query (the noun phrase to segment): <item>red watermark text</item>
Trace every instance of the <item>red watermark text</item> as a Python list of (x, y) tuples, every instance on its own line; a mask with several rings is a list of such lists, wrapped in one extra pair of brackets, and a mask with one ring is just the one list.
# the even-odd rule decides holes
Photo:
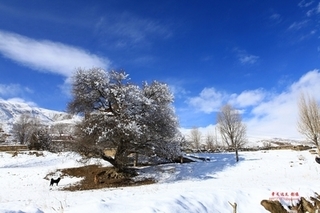
[(273, 191), (271, 194), (270, 200), (299, 200), (300, 198), (300, 196), (298, 192), (279, 192)]

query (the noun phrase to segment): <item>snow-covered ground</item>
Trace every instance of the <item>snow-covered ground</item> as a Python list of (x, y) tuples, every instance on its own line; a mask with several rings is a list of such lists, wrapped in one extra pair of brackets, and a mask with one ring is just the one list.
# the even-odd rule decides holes
[[(235, 163), (234, 153), (204, 154), (196, 154), (210, 159), (210, 161), (181, 164), (170, 164), (141, 169), (141, 175), (157, 178), (158, 183), (144, 186), (121, 188), (108, 188), (104, 189), (73, 192), (59, 190), (64, 186), (77, 182), (78, 178), (63, 178), (58, 186), (49, 187), (49, 181), (43, 178), (48, 174), (60, 168), (75, 167), (83, 165), (80, 161), (81, 157), (72, 153), (65, 153), (55, 154), (44, 152), (44, 156), (39, 156), (23, 154), (13, 157), (9, 153), (0, 152), (0, 212), (20, 213), (61, 212), (90, 212), (94, 213), (105, 212), (117, 213), (122, 212), (130, 213), (167, 212), (198, 212), (229, 213), (233, 211), (230, 203), (237, 203), (239, 212), (267, 212), (260, 204), (261, 200), (272, 198), (276, 199), (281, 197), (282, 202), (292, 203), (301, 196), (313, 196), (315, 192), (320, 192), (320, 165), (315, 162), (314, 157), (309, 151), (276, 150), (272, 151), (240, 152), (240, 162)], [(99, 160), (93, 160), (89, 163), (106, 163)]]

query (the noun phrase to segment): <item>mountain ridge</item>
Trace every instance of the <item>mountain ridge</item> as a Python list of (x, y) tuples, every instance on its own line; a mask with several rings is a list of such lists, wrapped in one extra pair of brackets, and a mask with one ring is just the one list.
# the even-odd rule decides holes
[(74, 116), (68, 113), (59, 111), (51, 110), (32, 105), (23, 101), (19, 99), (15, 99), (7, 100), (0, 99), (0, 120), (2, 128), (5, 132), (10, 132), (13, 124), (18, 120), (21, 115), (26, 114), (36, 118), (40, 120), (40, 122), (49, 125), (59, 122), (64, 123), (73, 123), (80, 118), (78, 116)]

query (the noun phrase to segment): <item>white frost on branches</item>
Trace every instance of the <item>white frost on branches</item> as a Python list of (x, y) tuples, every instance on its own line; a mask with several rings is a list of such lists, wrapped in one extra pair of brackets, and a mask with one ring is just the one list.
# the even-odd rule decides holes
[(74, 113), (81, 113), (85, 115), (85, 129), (88, 134), (98, 133), (98, 140), (111, 142), (117, 149), (119, 155), (126, 155), (133, 152), (138, 153), (144, 153), (153, 150), (154, 153), (161, 153), (162, 156), (166, 153), (172, 157), (179, 154), (176, 138), (179, 136), (178, 126), (178, 122), (172, 105), (174, 97), (170, 91), (168, 85), (155, 81), (150, 84), (144, 82), (140, 87), (129, 82), (128, 74), (124, 72), (111, 71), (107, 72), (99, 68), (95, 68), (88, 70), (78, 69), (73, 78), (73, 100), (69, 105), (69, 110)]

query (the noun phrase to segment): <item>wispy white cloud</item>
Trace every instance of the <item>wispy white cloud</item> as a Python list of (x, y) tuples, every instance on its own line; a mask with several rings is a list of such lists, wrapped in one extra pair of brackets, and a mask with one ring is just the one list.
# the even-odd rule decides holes
[(22, 97), (29, 94), (34, 93), (34, 91), (27, 87), (24, 87), (19, 84), (0, 84), (0, 100), (8, 101), (11, 103), (26, 104), (30, 106), (37, 106), (37, 104), (31, 101), (27, 101), (24, 99), (20, 97)]
[(92, 54), (80, 48), (75, 47), (56, 42), (45, 40), (37, 40), (20, 35), (3, 31), (0, 31), (0, 53), (4, 56), (20, 64), (31, 68), (38, 71), (55, 73), (69, 78), (77, 67), (88, 68), (97, 67), (101, 67), (108, 69), (110, 65), (110, 61), (106, 58), (100, 57), (94, 54)]
[(253, 90), (248, 90), (244, 91), (239, 94), (234, 93), (230, 94), (225, 92), (219, 91), (212, 87), (210, 88), (204, 88), (198, 96), (189, 98), (187, 102), (191, 107), (195, 108), (198, 112), (210, 113), (219, 111), (222, 106), (227, 103), (231, 104), (236, 107), (239, 108), (254, 106), (262, 102), (268, 95), (265, 91), (261, 89)]
[(270, 17), (270, 19), (275, 20), (279, 20), (281, 16), (279, 16), (281, 15), (277, 13), (273, 13)]
[(197, 97), (192, 97), (187, 100), (187, 103), (191, 106), (197, 111), (203, 112), (206, 113), (210, 113), (216, 111), (220, 108), (222, 104), (225, 100), (227, 96), (225, 93), (218, 91), (214, 88), (204, 88)]
[(122, 48), (137, 45), (142, 46), (150, 44), (152, 38), (159, 38), (163, 39), (168, 38), (172, 36), (172, 32), (168, 25), (160, 23), (155, 20), (141, 18), (133, 14), (125, 12), (121, 14), (108, 14), (108, 16), (103, 17), (97, 22), (95, 31), (97, 35), (101, 35), (106, 39), (113, 41), (112, 43), (117, 47)]
[(306, 2), (306, 0), (301, 0), (303, 1), (299, 2), (298, 6), (302, 8), (308, 7), (312, 5), (314, 2), (315, 1), (310, 1)]
[(247, 51), (236, 48), (234, 50), (235, 53), (236, 51), (237, 57), (239, 61), (242, 65), (252, 65), (258, 62), (258, 61), (260, 57), (258, 56), (247, 53)]
[(230, 97), (230, 104), (243, 108), (244, 107), (252, 106), (256, 105), (262, 101), (267, 97), (267, 93), (263, 90), (261, 89), (257, 89), (255, 90), (246, 90), (239, 94), (232, 94)]
[(277, 25), (281, 23), (283, 20), (283, 16), (282, 18), (281, 14), (278, 13), (272, 10), (271, 11), (269, 17), (269, 24), (271, 24), (271, 26)]
[(260, 56), (250, 55), (239, 55), (239, 59), (242, 64), (254, 64), (258, 61), (259, 57)]
[(288, 28), (290, 30), (298, 30), (306, 26), (308, 22), (308, 20), (306, 20), (299, 22), (295, 22), (291, 24)]
[(185, 89), (185, 88), (178, 84), (170, 84), (169, 87), (175, 98), (179, 98), (184, 97), (190, 92)]
[(17, 84), (0, 84), (0, 96), (2, 97), (6, 97), (6, 98), (18, 96), (22, 95), (24, 93), (33, 93), (33, 92), (30, 88), (26, 87), (22, 87), (21, 85)]
[(320, 3), (317, 3), (319, 4), (315, 7), (307, 11), (306, 15), (307, 13), (307, 16), (311, 17), (309, 16), (315, 15), (320, 13)]

